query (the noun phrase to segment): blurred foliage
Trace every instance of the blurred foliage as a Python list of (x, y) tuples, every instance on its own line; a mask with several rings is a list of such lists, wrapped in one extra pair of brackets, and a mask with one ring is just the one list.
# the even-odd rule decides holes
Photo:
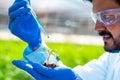
[[(27, 75), (24, 71), (19, 69), (12, 65), (12, 63), (11, 63), (13, 59), (22, 59), (22, 53), (24, 49), (27, 44), (21, 41), (7, 40), (0, 40), (0, 80), (34, 80), (32, 79), (31, 78), (31, 77)], [(64, 64), (68, 66), (73, 67), (77, 65), (83, 65), (89, 61), (93, 59), (97, 59), (104, 51), (102, 47), (103, 46), (88, 45), (84, 45), (68, 43), (53, 43), (47, 42), (47, 44), (50, 48), (55, 49), (57, 50), (56, 54), (58, 54), (61, 60)]]
[(24, 42), (20, 41), (5, 40), (0, 40), (0, 80), (34, 80), (32, 79), (27, 75), (26, 74), (25, 72), (19, 69), (12, 65), (12, 63), (11, 63), (13, 59), (22, 59), (22, 52), (24, 49), (26, 45)]

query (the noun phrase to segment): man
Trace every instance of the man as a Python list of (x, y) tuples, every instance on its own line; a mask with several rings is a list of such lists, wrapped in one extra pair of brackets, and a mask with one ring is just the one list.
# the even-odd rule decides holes
[(37, 80), (120, 80), (120, 76), (119, 78), (120, 72), (120, 30), (120, 1), (118, 0), (87, 0), (90, 1), (92, 3), (93, 7), (93, 11), (92, 16), (95, 22), (95, 29), (99, 34), (99, 35), (103, 37), (104, 45), (104, 49), (107, 51), (97, 60), (93, 60), (86, 64), (87, 65), (81, 66), (76, 66), (76, 67), (72, 69), (67, 67), (58, 67), (54, 68), (46, 67), (42, 65), (32, 62), (29, 63), (29, 64), (20, 60), (14, 60), (13, 63), (16, 66), (24, 70), (30, 74)]

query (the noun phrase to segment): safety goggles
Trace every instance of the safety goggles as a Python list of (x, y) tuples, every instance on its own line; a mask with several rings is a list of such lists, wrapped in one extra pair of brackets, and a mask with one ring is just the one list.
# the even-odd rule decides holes
[(92, 18), (95, 23), (96, 23), (97, 20), (102, 23), (106, 26), (112, 25), (113, 24), (119, 21), (120, 21), (120, 8), (117, 8), (113, 9), (109, 9), (101, 11), (97, 13), (92, 13)]

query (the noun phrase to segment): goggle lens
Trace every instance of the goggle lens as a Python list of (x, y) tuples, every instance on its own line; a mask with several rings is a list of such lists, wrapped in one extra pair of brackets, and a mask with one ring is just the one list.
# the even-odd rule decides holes
[(108, 26), (117, 22), (120, 21), (120, 8), (118, 9), (119, 8), (115, 9), (112, 9), (101, 11), (97, 13), (92, 13), (92, 18), (95, 23), (96, 23), (97, 20), (102, 23), (106, 26)]

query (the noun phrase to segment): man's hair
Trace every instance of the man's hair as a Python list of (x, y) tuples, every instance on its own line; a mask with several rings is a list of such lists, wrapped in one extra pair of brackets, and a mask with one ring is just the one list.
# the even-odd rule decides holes
[[(120, 0), (115, 0), (119, 5), (120, 5)], [(92, 0), (86, 0), (84, 1), (88, 1), (92, 2)]]
[(92, 2), (92, 0), (84, 0), (82, 1), (87, 1)]
[(91, 2), (93, 1), (91, 0), (87, 0)]

